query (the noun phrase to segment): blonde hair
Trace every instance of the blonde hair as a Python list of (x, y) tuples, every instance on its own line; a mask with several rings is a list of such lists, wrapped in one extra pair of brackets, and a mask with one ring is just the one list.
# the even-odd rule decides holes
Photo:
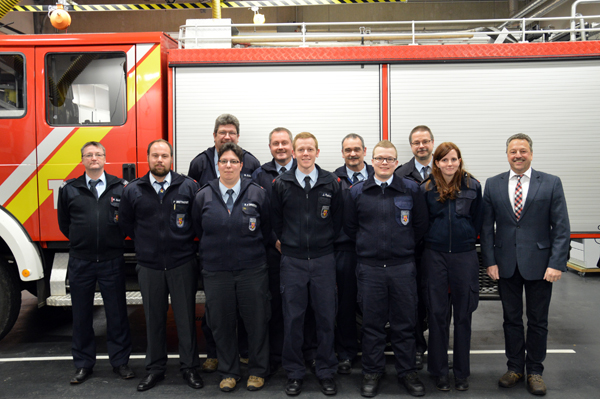
[(375, 145), (373, 149), (373, 155), (371, 156), (375, 157), (375, 150), (380, 147), (383, 148), (393, 148), (395, 152), (396, 155), (395, 156), (397, 159), (397, 150), (393, 143), (391, 141), (387, 140), (382, 140)]

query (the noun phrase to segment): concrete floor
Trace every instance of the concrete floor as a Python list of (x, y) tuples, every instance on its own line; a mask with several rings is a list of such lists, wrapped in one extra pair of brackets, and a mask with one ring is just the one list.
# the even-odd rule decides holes
[[(132, 380), (124, 381), (117, 378), (106, 359), (106, 327), (102, 308), (96, 309), (95, 326), (99, 358), (92, 377), (82, 385), (72, 387), (68, 382), (74, 370), (70, 356), (71, 324), (70, 309), (50, 308), (38, 309), (36, 299), (24, 292), (20, 317), (12, 331), (0, 342), (0, 398), (111, 398), (134, 397), (154, 398), (238, 397), (286, 397), (282, 390), (287, 378), (281, 370), (268, 381), (264, 389), (258, 392), (250, 392), (240, 387), (227, 395), (218, 390), (218, 374), (204, 374), (205, 388), (194, 391), (186, 385), (178, 371), (178, 361), (175, 357), (169, 361), (167, 378), (153, 389), (142, 393), (136, 391), (138, 380), (144, 376), (145, 326), (142, 307), (129, 307), (129, 313), (133, 336), (134, 355), (129, 363), (139, 376)], [(584, 278), (570, 272), (563, 275), (563, 279), (555, 284), (551, 306), (548, 345), (549, 352), (546, 360), (544, 378), (548, 386), (548, 398), (578, 398), (587, 399), (600, 397), (600, 319), (598, 310), (600, 299), (600, 274), (587, 274)], [(506, 371), (503, 343), (501, 304), (496, 301), (482, 301), (473, 318), (473, 327), (470, 390), (466, 392), (438, 392), (425, 369), (419, 373), (426, 386), (428, 397), (515, 398), (532, 398), (522, 383), (511, 389), (498, 388), (497, 380)], [(336, 377), (338, 385), (338, 397), (360, 398), (361, 371), (358, 364), (351, 375)], [(392, 357), (388, 356), (387, 374), (381, 384), (379, 398), (396, 396), (409, 397), (405, 390), (397, 385)], [(323, 398), (316, 377), (308, 372), (301, 398)], [(168, 343), (169, 354), (177, 355), (177, 342), (175, 328), (171, 316)], [(204, 338), (199, 334), (201, 352), (204, 346)], [(198, 305), (198, 314), (203, 313), (203, 305)]]

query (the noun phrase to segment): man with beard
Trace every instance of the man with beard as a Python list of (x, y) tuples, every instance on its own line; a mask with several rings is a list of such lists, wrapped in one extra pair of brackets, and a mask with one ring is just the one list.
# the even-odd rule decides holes
[[(336, 319), (335, 344), (339, 362), (338, 367), (338, 374), (350, 374), (352, 369), (352, 363), (357, 354), (359, 349), (356, 325), (357, 295), (356, 268), (357, 260), (354, 240), (351, 239), (341, 230), (334, 244), (336, 264), (336, 277), (338, 297), (338, 310)], [(365, 163), (364, 159), (367, 149), (361, 136), (350, 132), (342, 141), (342, 153), (345, 163), (334, 172), (340, 179), (340, 183), (344, 195), (348, 195), (348, 189), (354, 184), (366, 180), (373, 175), (373, 168)]]
[(203, 388), (203, 382), (197, 371), (199, 360), (195, 323), (195, 300), (199, 272), (196, 256), (195, 234), (191, 220), (192, 206), (198, 184), (192, 179), (171, 171), (173, 155), (172, 146), (167, 141), (160, 139), (149, 143), (147, 154), (150, 173), (131, 182), (124, 190), (121, 202), (121, 214), (119, 224), (124, 233), (134, 240), (138, 264), (136, 268), (142, 296), (147, 328), (146, 376), (139, 382), (138, 391), (145, 391), (154, 387), (156, 383), (164, 379), (167, 361), (166, 324), (170, 295), (179, 341), (180, 369), (189, 386), (196, 389)]
[[(428, 177), (432, 169), (432, 164), (434, 144), (434, 138), (430, 129), (424, 125), (419, 125), (412, 129), (409, 135), (409, 142), (411, 146), (411, 150), (414, 156), (411, 160), (396, 169), (395, 174), (399, 177), (406, 177), (415, 181), (421, 183)], [(427, 311), (424, 294), (420, 264), (421, 255), (424, 249), (421, 244), (417, 244), (415, 256), (417, 267), (418, 297), (418, 311), (416, 329), (416, 365), (417, 369), (423, 369), (424, 354), (427, 349), (427, 342), (424, 336), (424, 332), (427, 328)]]

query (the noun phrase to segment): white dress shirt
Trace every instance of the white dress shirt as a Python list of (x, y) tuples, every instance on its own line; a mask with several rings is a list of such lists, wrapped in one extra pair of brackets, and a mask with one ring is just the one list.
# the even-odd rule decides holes
[[(511, 169), (509, 174), (508, 191), (509, 199), (514, 211), (515, 191), (518, 179), (517, 174)], [(521, 179), (522, 193), (523, 191), (522, 205), (524, 209), (525, 203), (527, 196), (531, 177), (531, 173), (532, 169), (530, 167), (523, 175)]]

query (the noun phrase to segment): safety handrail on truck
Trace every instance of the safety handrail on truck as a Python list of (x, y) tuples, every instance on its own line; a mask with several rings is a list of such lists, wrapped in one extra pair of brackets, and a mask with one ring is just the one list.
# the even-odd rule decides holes
[[(436, 44), (457, 42), (474, 41), (481, 43), (501, 43), (508, 34), (522, 43), (529, 42), (527, 35), (535, 35), (535, 41), (550, 41), (568, 34), (571, 41), (577, 40), (577, 33), (582, 41), (587, 40), (587, 35), (600, 32), (600, 15), (583, 16), (578, 14), (574, 16), (507, 19), (486, 19), (403, 21), (318, 22), (249, 24), (220, 24), (220, 28), (238, 29), (239, 34), (231, 37), (232, 45), (238, 44), (245, 45), (255, 43), (287, 43), (300, 42), (300, 46), (306, 46), (306, 42), (325, 41), (336, 41), (341, 42), (358, 41), (362, 44), (366, 41), (382, 41), (386, 44), (406, 44), (410, 45), (429, 44), (428, 40), (434, 39)], [(179, 48), (186, 48), (191, 42), (195, 48), (202, 39), (197, 33), (198, 29), (206, 28), (195, 24), (189, 24), (180, 26), (179, 35)], [(544, 21), (569, 21), (572, 27), (560, 28), (536, 29), (530, 28), (534, 24), (539, 24)], [(342, 27), (351, 28), (360, 27), (358, 32), (341, 31), (325, 32), (321, 29), (338, 29)], [(443, 29), (435, 27), (465, 25), (465, 29)], [(285, 32), (270, 32), (269, 29), (277, 30), (277, 28), (287, 28)], [(499, 24), (506, 25), (501, 29), (493, 28)], [(252, 28), (255, 32), (248, 32), (243, 29)], [(590, 21), (591, 25), (586, 28), (586, 21)], [(517, 28), (507, 29), (511, 26), (517, 26)], [(289, 30), (296, 27), (295, 31)], [(379, 30), (375, 31), (376, 26)]]

